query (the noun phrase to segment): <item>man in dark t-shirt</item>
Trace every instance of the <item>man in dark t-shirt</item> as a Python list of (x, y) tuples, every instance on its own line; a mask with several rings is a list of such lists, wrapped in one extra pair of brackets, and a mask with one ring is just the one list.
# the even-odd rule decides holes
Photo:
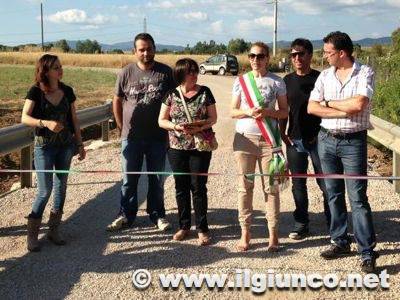
[[(122, 168), (124, 172), (140, 172), (145, 157), (147, 172), (163, 172), (165, 168), (165, 160), (167, 145), (167, 132), (158, 126), (158, 117), (162, 102), (167, 92), (174, 87), (171, 68), (154, 60), (155, 52), (155, 44), (153, 38), (147, 32), (136, 35), (134, 42), (134, 52), (138, 62), (130, 64), (123, 68), (118, 75), (113, 103), (113, 111), (117, 125), (121, 132), (122, 146), (121, 156), (122, 162)], [(116, 219), (108, 226), (108, 230), (118, 230), (132, 225), (138, 212), (138, 198), (137, 191), (139, 175), (124, 173), (121, 194), (120, 210)], [(165, 218), (164, 195), (164, 180), (161, 174), (148, 175), (147, 212), (152, 222), (161, 230), (168, 230), (171, 226)]]
[[(287, 89), (288, 102), (289, 108), (289, 127), (286, 134), (287, 119), (280, 121), (280, 126), (282, 138), (287, 147), (287, 156), (289, 168), (292, 174), (302, 174), (307, 173), (308, 165), (308, 159), (310, 156), (315, 173), (320, 174), (322, 173), (321, 165), (317, 149), (317, 138), (320, 127), (321, 119), (313, 115), (307, 114), (307, 107), (310, 94), (314, 87), (315, 82), (320, 72), (310, 68), (313, 51), (313, 47), (310, 41), (305, 39), (295, 39), (291, 45), (291, 59), (295, 71), (285, 76), (284, 79)], [(308, 196), (306, 182), (307, 178), (292, 178), (292, 191), (296, 208), (293, 214), (295, 222), (294, 229), (290, 232), (289, 237), (293, 239), (302, 239), (308, 235), (309, 231)], [(329, 229), (330, 219), (330, 215), (325, 184), (323, 179), (317, 179), (317, 182), (323, 194), (325, 216)]]

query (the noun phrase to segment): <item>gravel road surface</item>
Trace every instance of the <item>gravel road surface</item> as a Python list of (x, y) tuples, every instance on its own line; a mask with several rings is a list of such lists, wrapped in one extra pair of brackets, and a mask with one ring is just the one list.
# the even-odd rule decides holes
[[(111, 233), (105, 231), (106, 226), (114, 219), (118, 209), (121, 176), (117, 174), (74, 174), (70, 176), (64, 216), (65, 223), (62, 229), (68, 241), (67, 246), (59, 247), (50, 244), (44, 237), (46, 226), (41, 231), (42, 252), (29, 254), (26, 249), (26, 229), (24, 216), (28, 215), (36, 188), (18, 190), (0, 198), (0, 299), (83, 299), (179, 299), (183, 298), (222, 299), (276, 298), (289, 299), (400, 299), (400, 211), (400, 196), (394, 193), (390, 183), (383, 181), (370, 181), (368, 192), (378, 239), (377, 249), (381, 255), (377, 262), (380, 270), (386, 269), (390, 277), (390, 289), (318, 290), (268, 290), (259, 296), (248, 290), (231, 289), (210, 290), (206, 288), (187, 290), (181, 286), (174, 290), (162, 290), (156, 277), (161, 273), (228, 273), (232, 280), (236, 269), (250, 269), (252, 273), (267, 273), (268, 268), (278, 273), (318, 273), (322, 275), (333, 273), (341, 277), (360, 270), (355, 244), (351, 245), (355, 255), (333, 261), (322, 260), (318, 255), (329, 243), (322, 210), (322, 197), (314, 180), (309, 180), (311, 236), (303, 241), (293, 241), (287, 238), (293, 224), (292, 215), (294, 204), (290, 189), (286, 189), (281, 196), (280, 236), (281, 250), (276, 253), (266, 253), (267, 233), (263, 211), (264, 207), (260, 184), (256, 184), (254, 203), (253, 248), (245, 253), (236, 252), (236, 244), (240, 234), (237, 218), (236, 191), (236, 178), (232, 176), (209, 177), (209, 222), (214, 243), (208, 247), (197, 246), (195, 232), (192, 239), (182, 242), (172, 241), (172, 235), (178, 227), (173, 178), (168, 177), (165, 186), (165, 201), (168, 219), (173, 223), (173, 231), (162, 233), (152, 226), (146, 214), (146, 178), (141, 179), (139, 196), (140, 208), (135, 227), (121, 232)], [(213, 154), (210, 171), (236, 173), (236, 164), (231, 151), (235, 124), (228, 115), (233, 79), (230, 75), (226, 77), (207, 75), (200, 77), (200, 83), (208, 85), (216, 97), (219, 117), (215, 128), (220, 146)], [(81, 162), (74, 160), (73, 168), (85, 170), (120, 170), (120, 147), (118, 141), (114, 141), (106, 147), (88, 152), (87, 159)], [(137, 269), (147, 269), (153, 277), (152, 284), (146, 290), (136, 290), (131, 283), (132, 272)], [(49, 204), (44, 215), (46, 221), (50, 210)]]

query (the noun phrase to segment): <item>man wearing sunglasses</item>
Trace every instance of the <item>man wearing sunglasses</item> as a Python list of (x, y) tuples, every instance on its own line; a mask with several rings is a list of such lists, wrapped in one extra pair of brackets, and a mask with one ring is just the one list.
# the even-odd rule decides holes
[[(318, 174), (322, 173), (321, 164), (318, 154), (317, 145), (317, 138), (320, 128), (321, 118), (307, 113), (307, 107), (310, 94), (318, 77), (320, 72), (311, 68), (311, 62), (313, 54), (313, 44), (307, 39), (298, 38), (292, 42), (290, 56), (295, 71), (285, 76), (284, 79), (287, 89), (288, 102), (289, 108), (289, 126), (287, 134), (286, 131), (288, 119), (284, 119), (280, 120), (280, 127), (282, 139), (286, 145), (288, 164), (291, 174), (302, 174), (307, 173), (309, 158), (310, 157), (314, 168), (314, 172)], [(304, 239), (309, 233), (309, 218), (308, 209), (309, 203), (306, 178), (292, 178), (292, 191), (296, 209), (293, 213), (295, 223), (292, 231), (290, 233), (288, 237), (297, 240)], [(317, 183), (322, 191), (324, 211), (329, 230), (330, 216), (325, 185), (323, 179), (317, 179)]]
[[(371, 102), (374, 88), (374, 72), (369, 66), (363, 65), (356, 61), (352, 55), (353, 49), (353, 42), (345, 32), (333, 32), (324, 37), (324, 54), (331, 67), (321, 73), (310, 96), (308, 107), (308, 112), (322, 118), (321, 127), (318, 137), (318, 148), (324, 174), (330, 174), (335, 173), (351, 175), (367, 175), (367, 129), (371, 128), (370, 121)], [(348, 235), (348, 225), (345, 195), (345, 186), (347, 191), (352, 211), (353, 230), (362, 262), (361, 267), (364, 272), (371, 273), (375, 271), (375, 263), (378, 253), (373, 250), (376, 245), (376, 237), (372, 220), (371, 208), (368, 202), (367, 191), (368, 180), (352, 179), (325, 179), (329, 200), (329, 207), (332, 215), (330, 231), (332, 246), (320, 254), (325, 259), (334, 259), (351, 254), (350, 245), (351, 241)]]

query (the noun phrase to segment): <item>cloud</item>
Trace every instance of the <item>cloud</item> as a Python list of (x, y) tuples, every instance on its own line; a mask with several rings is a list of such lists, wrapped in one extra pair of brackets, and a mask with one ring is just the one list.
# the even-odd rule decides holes
[(98, 29), (100, 27), (97, 25), (84, 25), (86, 26), (82, 26), (79, 28), (86, 30), (94, 29)]
[(212, 33), (217, 34), (218, 34), (223, 32), (223, 21), (221, 20), (217, 20), (219, 21), (216, 21), (210, 24), (211, 29)]
[(176, 5), (170, 1), (166, 0), (167, 1), (155, 2), (149, 2), (147, 5), (148, 7), (153, 8), (157, 8), (168, 9), (176, 7)]
[(354, 12), (353, 9), (364, 10), (379, 3), (375, 0), (338, 0), (334, 1), (322, 0), (288, 0), (285, 5), (298, 13), (301, 13), (307, 15), (320, 15), (326, 13), (330, 14), (335, 13), (342, 11), (347, 11)]
[(387, 4), (388, 4), (394, 7), (400, 8), (400, 1), (398, 0), (386, 0)]
[(208, 15), (205, 13), (198, 11), (199, 12), (194, 12), (184, 13), (183, 16), (185, 19), (190, 20), (200, 21), (204, 21), (208, 19)]
[(274, 24), (274, 17), (267, 16), (263, 16), (263, 17), (258, 18), (253, 21), (258, 25), (260, 25), (266, 27), (272, 27)]
[(315, 3), (310, 3), (302, 1), (297, 1), (293, 3), (292, 2), (292, 6), (293, 10), (300, 12), (307, 15), (318, 15), (323, 13), (323, 8), (319, 6), (314, 4)]
[(93, 17), (89, 17), (85, 11), (77, 9), (71, 9), (59, 12), (48, 16), (47, 15), (46, 19), (51, 22), (61, 24), (74, 24), (91, 25), (95, 26), (98, 25), (102, 25), (111, 22), (116, 21), (117, 17), (115, 16), (111, 17), (98, 14)]
[(254, 31), (254, 29), (258, 29), (268, 27), (273, 27), (274, 22), (274, 18), (270, 16), (264, 16), (251, 20), (238, 20), (236, 24), (237, 29), (242, 33)]

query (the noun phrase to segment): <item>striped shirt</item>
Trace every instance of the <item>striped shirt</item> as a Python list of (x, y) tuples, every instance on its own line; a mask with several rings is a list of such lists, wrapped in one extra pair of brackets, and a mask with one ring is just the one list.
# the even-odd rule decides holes
[(369, 101), (368, 105), (360, 112), (344, 118), (322, 118), (321, 126), (328, 130), (333, 132), (348, 133), (356, 132), (372, 128), (370, 121), (371, 103), (374, 87), (374, 71), (369, 66), (360, 64), (359, 62), (354, 61), (352, 71), (349, 76), (343, 84), (341, 83), (336, 74), (336, 68), (332, 66), (332, 67), (326, 70), (322, 71), (317, 80), (314, 88), (310, 95), (310, 101), (320, 102), (324, 100), (336, 100), (338, 101), (347, 99), (358, 95), (368, 97)]

